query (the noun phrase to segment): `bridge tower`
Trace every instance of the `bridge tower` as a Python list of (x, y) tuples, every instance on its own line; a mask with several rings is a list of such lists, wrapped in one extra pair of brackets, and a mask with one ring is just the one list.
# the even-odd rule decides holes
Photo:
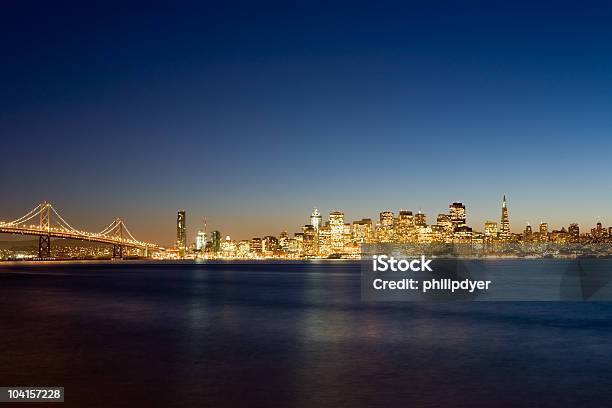
[[(117, 226), (114, 230), (114, 234), (115, 238), (122, 242), (123, 242), (124, 238), (124, 229), (125, 227), (122, 219), (118, 217), (115, 221)], [(113, 259), (123, 259), (123, 254), (124, 246), (120, 244), (113, 244)]]
[(41, 210), (39, 216), (39, 226), (41, 231), (46, 231), (46, 234), (39, 235), (39, 241), (38, 254), (39, 258), (51, 258), (51, 241), (50, 237), (51, 217), (51, 204), (45, 201), (45, 202), (41, 204)]

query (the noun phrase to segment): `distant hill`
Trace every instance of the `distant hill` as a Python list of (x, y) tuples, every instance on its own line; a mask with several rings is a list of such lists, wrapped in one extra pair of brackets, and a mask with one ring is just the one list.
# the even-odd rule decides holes
[(33, 247), (38, 247), (38, 239), (34, 240), (30, 240), (0, 241), (0, 249), (12, 250), (32, 248)]

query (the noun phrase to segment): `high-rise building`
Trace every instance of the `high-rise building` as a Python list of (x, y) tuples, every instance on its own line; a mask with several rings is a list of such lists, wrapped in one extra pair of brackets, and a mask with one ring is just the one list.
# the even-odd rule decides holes
[(353, 221), (353, 229), (352, 233), (353, 237), (353, 241), (359, 244), (366, 243), (370, 243), (372, 240), (372, 220), (368, 218), (369, 219), (363, 219), (359, 221)]
[(436, 228), (431, 227), (437, 240), (443, 242), (450, 242), (454, 232), (454, 230), (460, 226), (465, 225), (462, 223), (453, 223), (453, 216), (450, 214), (445, 214), (441, 213), (443, 214), (438, 214), (436, 222)]
[(248, 240), (243, 240), (237, 243), (237, 256), (242, 258), (246, 258), (249, 256), (250, 250), (250, 241)]
[(570, 241), (575, 243), (579, 242), (580, 233), (579, 226), (577, 223), (573, 223), (569, 225), (568, 232), (570, 239)]
[(331, 247), (332, 253), (342, 253), (344, 248), (344, 242), (343, 238), (344, 228), (344, 213), (340, 211), (334, 211), (329, 214), (329, 223), (330, 231)]
[(318, 209), (315, 207), (310, 217), (310, 223), (315, 231), (315, 235), (312, 244), (313, 245), (312, 250), (315, 254), (319, 254), (319, 230), (322, 225), (322, 217)]
[(504, 195), (503, 197), (501, 215), (500, 229), (499, 233), (499, 237), (501, 241), (509, 241), (511, 237), (510, 227), (509, 222), (508, 208), (507, 207), (506, 196)]
[(425, 227), (427, 226), (426, 215), (419, 210), (417, 214), (415, 214), (414, 218), (414, 222), (415, 226), (420, 227)]
[(528, 242), (532, 241), (533, 237), (533, 233), (532, 228), (530, 224), (527, 224), (524, 231), (524, 241)]
[(400, 210), (397, 220), (395, 233), (397, 241), (401, 243), (405, 243), (414, 242), (416, 239), (416, 233), (414, 223), (414, 219), (412, 211)]
[(454, 229), (458, 227), (466, 225), (466, 212), (465, 205), (459, 202), (453, 202), (449, 207), (450, 220)]
[(250, 244), (250, 252), (256, 256), (260, 256), (262, 253), (262, 239), (257, 237), (256, 238), (252, 238)]
[(231, 258), (236, 256), (237, 249), (237, 245), (235, 241), (231, 239), (231, 237), (226, 235), (225, 240), (223, 240), (220, 244), (220, 253), (221, 251), (223, 257), (226, 257)]
[(187, 247), (186, 222), (186, 216), (185, 211), (178, 211), (177, 216), (177, 236), (176, 245), (179, 252), (179, 256), (184, 257)]
[(315, 208), (312, 213), (310, 217), (310, 225), (312, 225), (317, 231), (322, 225), (322, 217), (318, 209), (316, 208)]
[(597, 222), (596, 227), (597, 228), (591, 229), (591, 233), (592, 237), (596, 239), (600, 239), (604, 236), (605, 232), (605, 230), (603, 227), (601, 222)]
[(304, 255), (309, 256), (318, 256), (317, 249), (315, 244), (315, 240), (317, 236), (317, 230), (315, 230), (314, 226), (310, 225), (306, 225), (302, 227), (303, 233), (303, 245)]
[(204, 231), (200, 230), (197, 232), (196, 239), (196, 251), (201, 252), (205, 251), (206, 243), (206, 234)]
[(212, 232), (211, 233), (211, 251), (216, 254), (220, 251), (221, 241), (221, 235), (220, 231), (216, 230)]
[(351, 245), (352, 241), (352, 230), (351, 225), (350, 223), (346, 223), (344, 224), (343, 235), (343, 247), (345, 248)]
[(269, 256), (279, 249), (279, 244), (278, 239), (274, 236), (265, 236), (262, 240), (262, 251), (264, 254)]
[(318, 255), (323, 257), (327, 257), (333, 253), (332, 249), (331, 230), (330, 224), (327, 223), (319, 228), (318, 239)]
[(288, 248), (288, 244), (289, 238), (288, 234), (286, 231), (282, 231), (279, 236), (278, 242), (281, 250), (286, 252)]
[(393, 212), (389, 211), (384, 211), (379, 213), (379, 220), (380, 226), (378, 230), (378, 242), (385, 243), (392, 242), (394, 237), (393, 238), (394, 233), (393, 232), (394, 216)]
[(539, 240), (543, 242), (549, 241), (548, 240), (548, 223), (544, 222), (541, 222), (539, 226)]
[(497, 239), (498, 233), (498, 229), (497, 222), (493, 221), (486, 221), (485, 224), (484, 238), (485, 242), (491, 242)]
[(292, 256), (300, 256), (305, 253), (304, 252), (304, 233), (300, 232), (296, 232), (298, 233), (294, 233), (294, 237), (290, 239), (289, 246), (289, 252), (290, 252)]

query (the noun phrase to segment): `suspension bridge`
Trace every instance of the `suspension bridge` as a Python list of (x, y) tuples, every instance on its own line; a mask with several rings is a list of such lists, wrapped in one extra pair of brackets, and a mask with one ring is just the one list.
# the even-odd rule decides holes
[(113, 258), (123, 258), (125, 248), (135, 248), (143, 251), (143, 256), (148, 256), (150, 251), (158, 249), (158, 245), (137, 240), (130, 232), (122, 219), (118, 217), (100, 232), (89, 232), (73, 228), (56, 210), (51, 203), (45, 202), (39, 204), (25, 215), (15, 220), (8, 222), (0, 222), (0, 233), (27, 235), (39, 237), (38, 250), (39, 259), (51, 258), (51, 238), (60, 238), (94, 242), (113, 246)]

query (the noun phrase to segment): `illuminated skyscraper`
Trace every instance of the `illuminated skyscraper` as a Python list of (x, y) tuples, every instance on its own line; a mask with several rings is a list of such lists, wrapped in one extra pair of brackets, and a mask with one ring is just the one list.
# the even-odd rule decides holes
[(242, 258), (246, 258), (249, 256), (250, 250), (250, 241), (248, 240), (241, 240), (237, 245), (237, 256)]
[(186, 223), (186, 216), (185, 211), (178, 211), (177, 216), (177, 236), (176, 245), (179, 251), (179, 256), (183, 257), (185, 254), (187, 246)]
[(278, 242), (279, 244), (280, 249), (286, 252), (288, 248), (288, 243), (289, 237), (287, 232), (286, 231), (282, 231), (279, 236)]
[(528, 242), (532, 241), (533, 237), (533, 233), (532, 228), (530, 224), (527, 224), (525, 228), (524, 235), (524, 241)]
[(303, 245), (304, 255), (309, 256), (318, 256), (317, 249), (315, 244), (315, 240), (317, 236), (317, 232), (314, 227), (315, 226), (310, 225), (306, 225), (302, 228), (303, 232)]
[(511, 237), (508, 211), (506, 199), (505, 195), (503, 196), (501, 216), (500, 229), (499, 236), (501, 241), (509, 241)]
[(414, 223), (414, 219), (412, 211), (400, 210), (399, 215), (397, 221), (397, 227), (395, 232), (396, 238), (398, 242), (403, 243), (414, 242), (416, 239), (416, 233)]
[(223, 257), (227, 257), (229, 258), (234, 257), (236, 256), (237, 246), (236, 242), (233, 240), (232, 241), (230, 236), (226, 236), (224, 240), (220, 243), (220, 251)]
[(273, 255), (273, 253), (279, 249), (279, 245), (278, 240), (275, 236), (265, 236), (262, 240), (262, 251), (265, 255), (269, 256)]
[(315, 232), (314, 239), (312, 243), (312, 251), (315, 255), (319, 253), (319, 230), (322, 225), (322, 217), (318, 209), (316, 207), (312, 213), (310, 217), (310, 225), (313, 227)]
[(346, 223), (344, 224), (343, 235), (343, 247), (345, 248), (351, 245), (352, 239), (352, 230), (351, 225), (350, 223)]
[(322, 223), (322, 217), (318, 209), (316, 208), (315, 208), (312, 213), (310, 217), (310, 225), (311, 225), (317, 230), (321, 227)]
[(459, 226), (464, 225), (463, 223), (459, 223), (453, 224), (453, 219), (452, 212), (451, 210), (451, 214), (438, 214), (436, 222), (436, 228), (432, 228), (434, 235), (438, 241), (446, 242), (450, 242), (453, 235), (455, 229)]
[(331, 235), (331, 229), (329, 223), (327, 223), (320, 227), (318, 236), (319, 240), (318, 253), (319, 256), (326, 257), (332, 254)]
[(577, 223), (573, 223), (569, 225), (568, 232), (570, 237), (570, 241), (575, 243), (579, 242), (579, 238), (580, 234), (579, 226)]
[(206, 233), (203, 231), (199, 230), (197, 233), (196, 238), (196, 249), (198, 252), (202, 252), (205, 250), (206, 244)]
[(543, 242), (549, 241), (548, 240), (548, 224), (545, 222), (541, 222), (539, 226), (539, 240)]
[(344, 213), (340, 211), (335, 211), (330, 213), (329, 218), (330, 235), (331, 243), (330, 241), (332, 253), (343, 253), (344, 243), (343, 237), (344, 229)]
[(366, 243), (370, 243), (372, 240), (372, 219), (361, 219), (363, 220), (353, 222), (353, 231), (352, 233), (354, 242), (359, 244)]
[(485, 223), (485, 227), (484, 236), (485, 242), (491, 242), (497, 239), (498, 233), (498, 229), (497, 222), (492, 221), (488, 221), (486, 222)]
[(416, 215), (415, 213), (414, 222), (415, 226), (420, 227), (426, 227), (427, 225), (426, 219), (426, 215), (419, 210), (419, 211)]
[(392, 242), (393, 238), (393, 232), (394, 216), (393, 212), (389, 211), (384, 211), (379, 214), (380, 227), (378, 231), (378, 242), (384, 243), (388, 242)]
[(250, 252), (256, 256), (260, 256), (262, 253), (262, 240), (263, 239), (255, 237), (257, 238), (252, 238), (250, 244)]
[(449, 207), (450, 220), (454, 229), (458, 227), (462, 226), (466, 224), (466, 212), (465, 205), (459, 202), (453, 202)]
[(300, 256), (304, 254), (304, 233), (299, 232), (295, 233), (294, 232), (294, 237), (289, 240), (289, 251), (292, 256)]

